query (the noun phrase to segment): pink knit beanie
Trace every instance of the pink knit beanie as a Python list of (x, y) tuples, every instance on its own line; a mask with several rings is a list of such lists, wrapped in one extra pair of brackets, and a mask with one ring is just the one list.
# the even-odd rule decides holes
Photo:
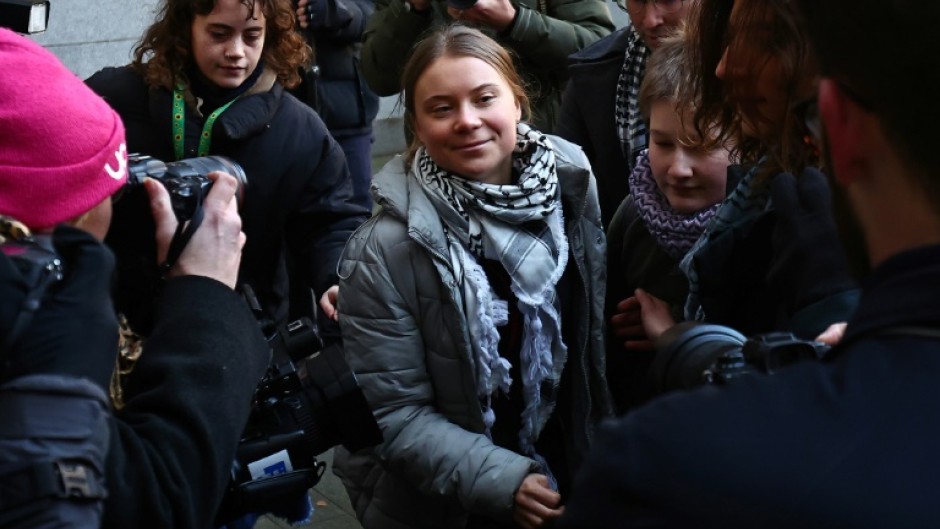
[(32, 41), (8, 30), (0, 28), (0, 214), (13, 217), (33, 229), (47, 228), (75, 218), (89, 211), (120, 188), (127, 178), (127, 158), (124, 128), (118, 115), (51, 53)]

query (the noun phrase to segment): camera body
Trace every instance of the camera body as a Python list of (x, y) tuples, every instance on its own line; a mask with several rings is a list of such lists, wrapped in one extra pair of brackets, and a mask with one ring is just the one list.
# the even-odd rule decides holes
[[(276, 326), (266, 321), (261, 324), (272, 352), (272, 360), (266, 373), (255, 389), (250, 417), (237, 449), (229, 487), (216, 519), (217, 526), (250, 512), (270, 512), (284, 501), (300, 498), (321, 479), (326, 465), (316, 457), (339, 443), (353, 451), (380, 443), (383, 435), (339, 346), (324, 346), (315, 323), (310, 318), (302, 318), (289, 323)], [(257, 301), (252, 299), (250, 289), (246, 289), (249, 303), (258, 314)]]
[(801, 339), (789, 332), (774, 332), (746, 338), (735, 330), (724, 326), (697, 322), (681, 322), (670, 329), (657, 340), (657, 352), (649, 371), (651, 386), (655, 394), (678, 389), (688, 389), (705, 384), (720, 385), (730, 383), (736, 379), (754, 374), (773, 374), (785, 367), (799, 362), (820, 360), (830, 349), (828, 345)]
[(722, 353), (708, 369), (703, 372), (704, 382), (712, 384), (725, 384), (739, 377), (756, 373), (774, 374), (781, 368), (805, 361), (819, 361), (830, 350), (830, 346), (817, 342), (800, 339), (788, 332), (775, 332), (755, 336), (748, 339), (740, 349), (733, 349)]
[(236, 178), (238, 185), (236, 199), (239, 205), (241, 204), (247, 179), (243, 169), (231, 159), (220, 156), (210, 156), (186, 159), (169, 163), (144, 155), (135, 153), (128, 156), (128, 178), (127, 185), (141, 185), (146, 177), (150, 177), (160, 182), (167, 190), (170, 196), (174, 213), (180, 222), (191, 220), (210, 190), (212, 182), (207, 175), (215, 170), (225, 172)]
[(181, 225), (190, 220), (201, 207), (213, 183), (207, 176), (211, 171), (224, 171), (235, 177), (238, 182), (237, 200), (240, 206), (247, 181), (244, 170), (233, 160), (218, 156), (186, 159), (176, 162), (167, 163), (149, 156), (134, 153), (128, 156), (128, 179), (126, 185), (113, 197), (113, 217), (105, 242), (116, 256), (117, 285), (114, 295), (117, 310), (125, 316), (131, 328), (142, 336), (148, 336), (152, 330), (155, 308), (153, 301), (159, 297), (163, 274), (158, 265), (154, 235), (156, 227), (151, 211), (149, 197), (142, 184), (149, 177), (161, 183), (169, 193), (173, 210)]

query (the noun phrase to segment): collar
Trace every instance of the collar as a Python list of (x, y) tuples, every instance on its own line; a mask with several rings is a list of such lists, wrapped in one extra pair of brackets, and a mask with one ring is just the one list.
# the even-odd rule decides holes
[[(213, 135), (233, 140), (242, 140), (252, 136), (263, 130), (270, 123), (279, 107), (283, 93), (283, 88), (277, 81), (276, 73), (266, 67), (256, 81), (228, 110), (220, 115), (213, 129)], [(171, 137), (171, 120), (169, 119), (172, 106), (172, 93), (164, 88), (151, 88), (149, 100), (151, 121), (160, 129), (157, 133), (168, 139)], [(195, 109), (195, 98), (188, 87), (184, 95), (189, 109)]]

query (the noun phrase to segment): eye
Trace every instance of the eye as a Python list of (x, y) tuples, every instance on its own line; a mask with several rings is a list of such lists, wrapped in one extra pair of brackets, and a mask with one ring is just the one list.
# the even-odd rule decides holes
[(674, 147), (675, 145), (673, 141), (665, 140), (657, 140), (653, 142), (655, 146), (659, 147), (661, 149), (669, 149)]
[(253, 32), (255, 33), (250, 33), (245, 36), (244, 38), (245, 42), (250, 43), (257, 43), (261, 38), (261, 33), (259, 32)]
[(430, 108), (430, 114), (437, 116), (442, 116), (447, 114), (451, 109), (450, 105), (443, 104), (439, 104), (434, 106)]

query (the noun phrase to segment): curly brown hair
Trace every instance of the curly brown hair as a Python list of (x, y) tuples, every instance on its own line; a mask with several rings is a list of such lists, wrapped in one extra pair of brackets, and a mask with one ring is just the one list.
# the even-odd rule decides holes
[[(216, 7), (216, 0), (164, 0), (158, 12), (156, 21), (148, 28), (135, 48), (132, 66), (143, 75), (147, 84), (173, 90), (178, 77), (185, 77), (184, 70), (192, 59), (192, 22), (197, 15), (208, 15)], [(258, 4), (266, 20), (264, 48), (262, 54), (266, 67), (276, 73), (278, 81), (290, 89), (300, 83), (300, 68), (310, 63), (312, 51), (301, 34), (295, 30), (296, 17), (290, 0), (239, 0), (253, 14)]]
[[(802, 22), (793, 3), (788, 0), (701, 0), (689, 19), (687, 49), (690, 81), (683, 85), (680, 100), (688, 104), (695, 103), (691, 110), (697, 134), (717, 144), (734, 145), (733, 157), (736, 162), (751, 165), (763, 158), (760, 174), (766, 175), (781, 171), (797, 172), (808, 166), (819, 166), (822, 162), (820, 147), (808, 141), (806, 118), (810, 107), (807, 103), (813, 96), (818, 70), (815, 58), (807, 42)], [(736, 108), (737, 94), (754, 93), (758, 74), (772, 59), (780, 69), (786, 104), (784, 116), (765, 116), (756, 108)], [(726, 51), (740, 71), (755, 72), (751, 79), (726, 82), (715, 76), (716, 69)], [(746, 134), (742, 125), (745, 119), (758, 126), (759, 132)], [(736, 14), (735, 24), (731, 25), (731, 14), (736, 2), (741, 3)]]

